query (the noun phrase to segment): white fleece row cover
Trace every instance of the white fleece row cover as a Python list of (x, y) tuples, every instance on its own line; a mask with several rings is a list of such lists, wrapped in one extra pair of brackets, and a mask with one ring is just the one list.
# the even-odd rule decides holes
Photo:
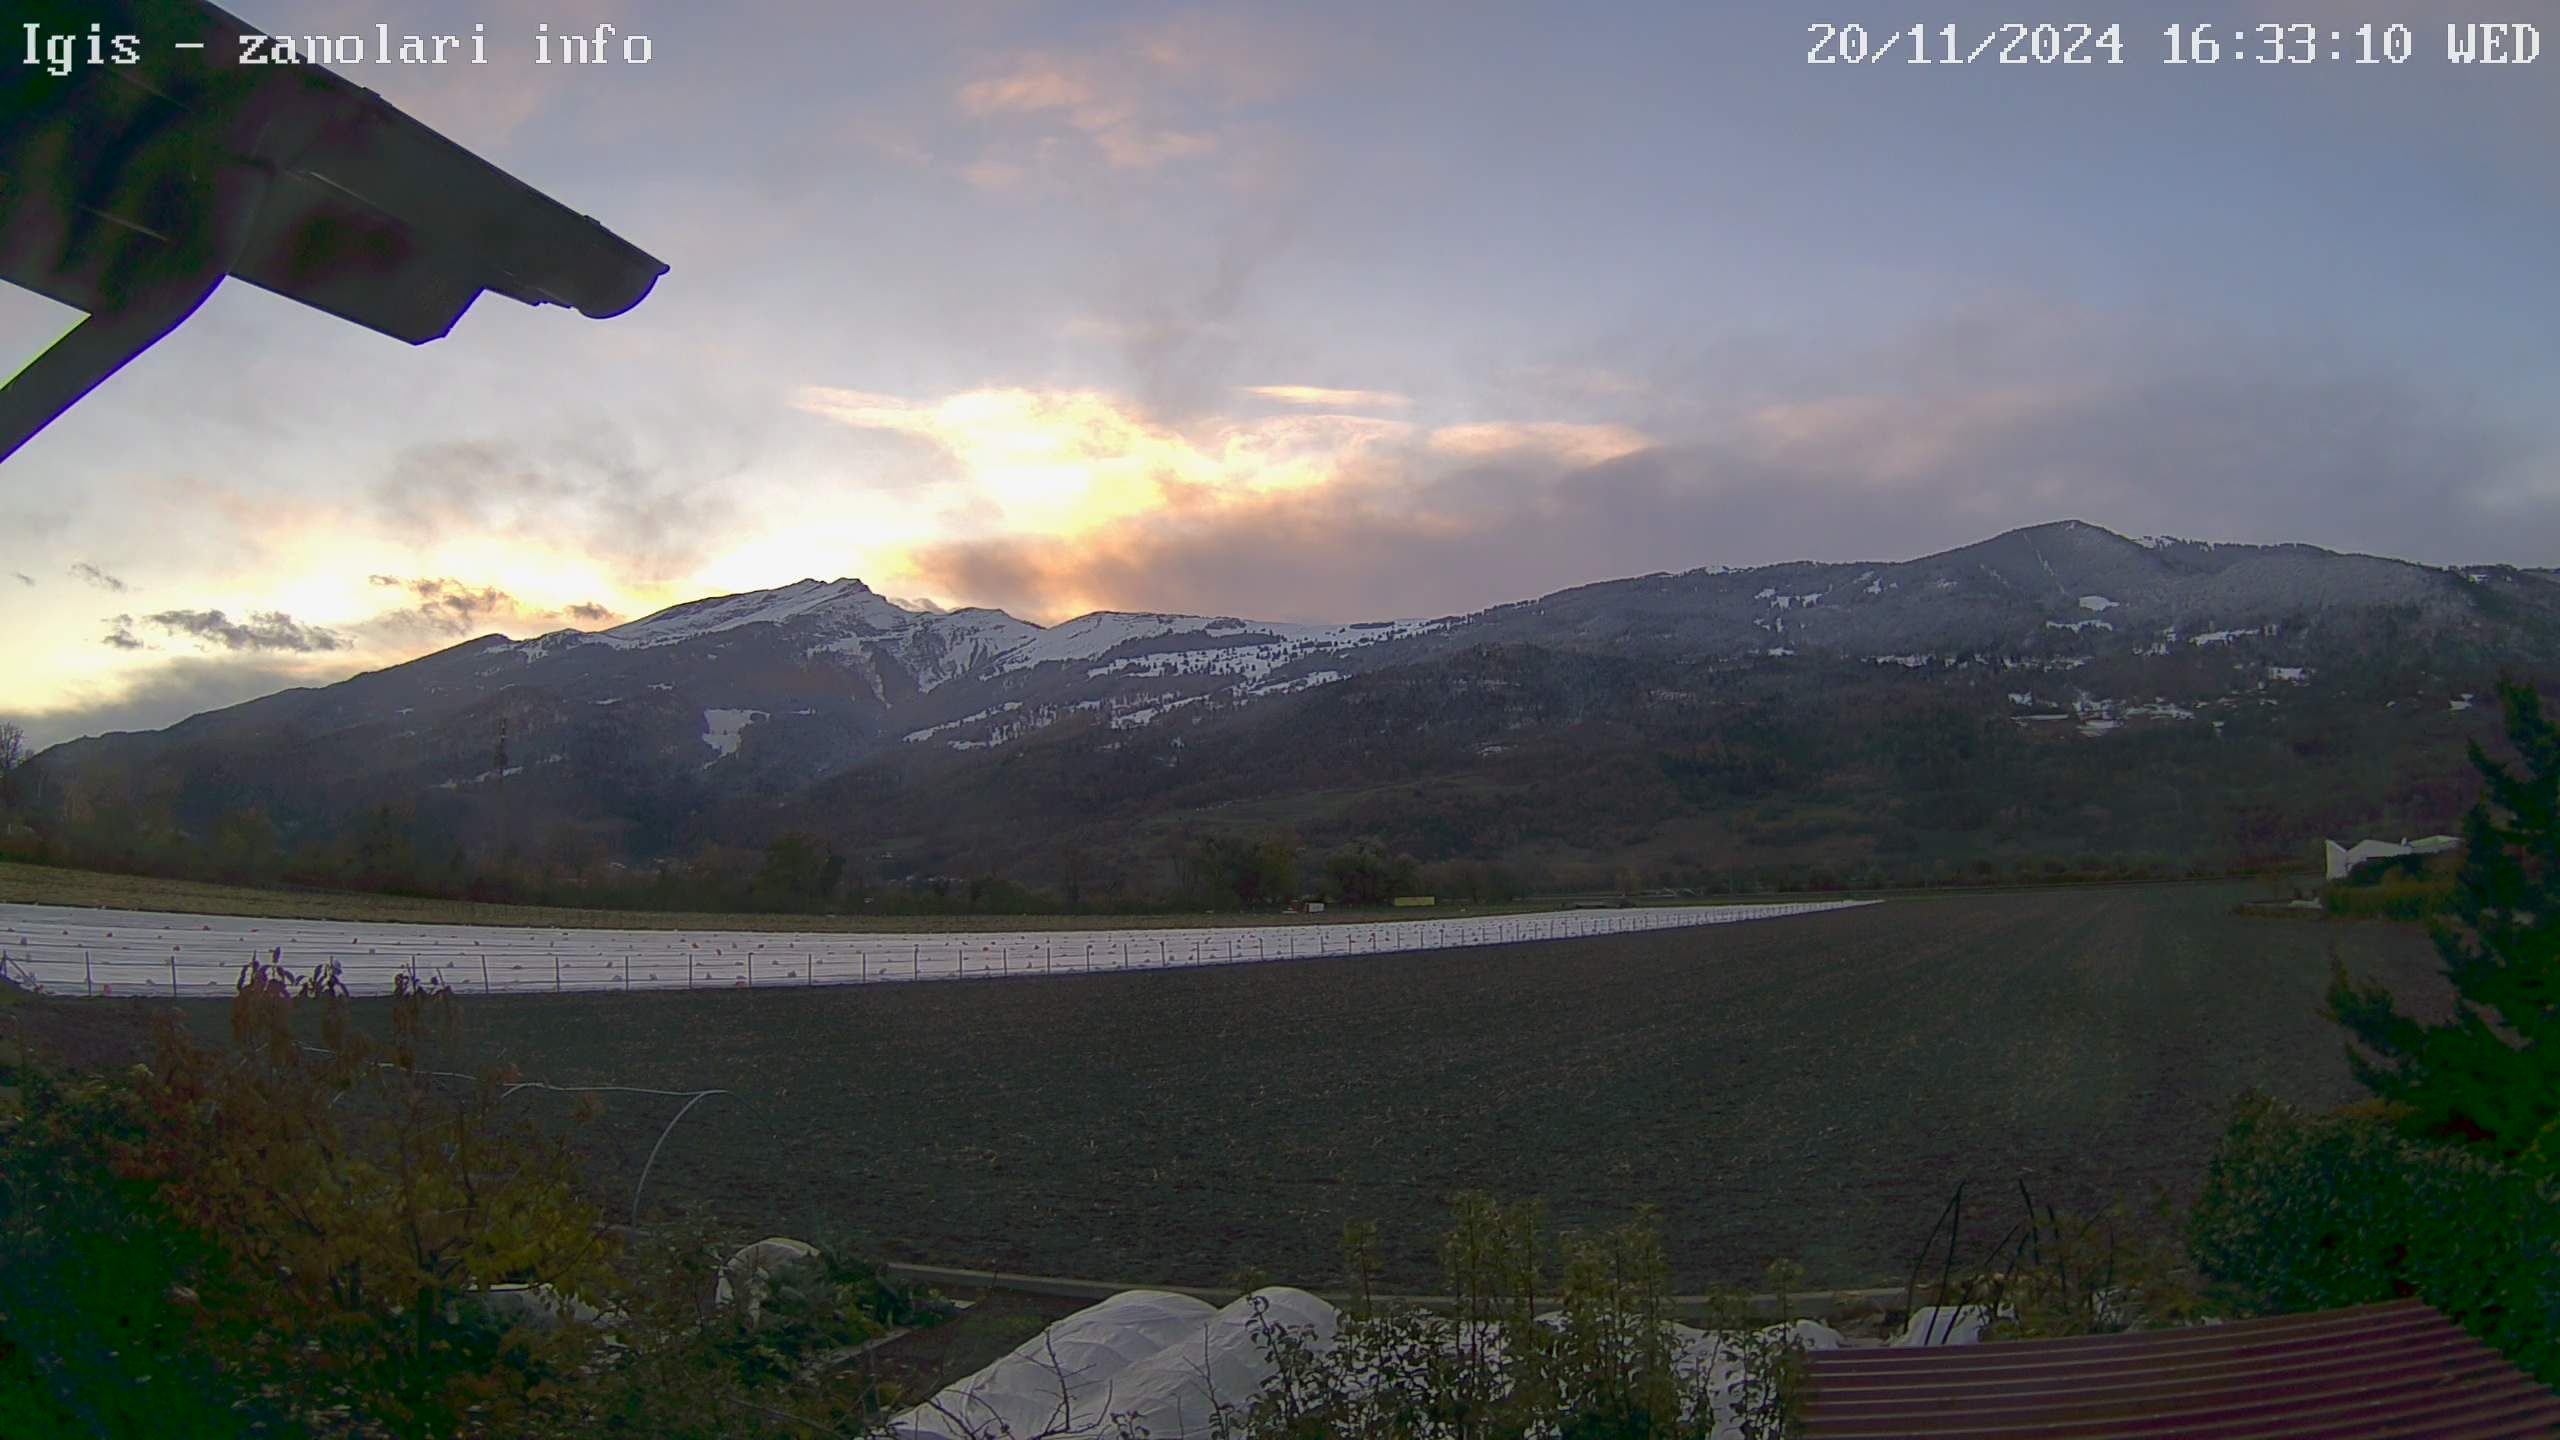
[(574, 929), (277, 919), (0, 903), (0, 956), (8, 979), (60, 994), (227, 996), (248, 960), (274, 957), (297, 974), (334, 961), (353, 994), (387, 994), (400, 976), (440, 980), (465, 993), (798, 986), (1117, 972), (1535, 942), (1798, 917), (1879, 902), (1847, 900), (1719, 905), (1689, 905), (1323, 924), (1088, 930), (903, 933)]
[[(1218, 1308), (1186, 1295), (1144, 1290), (1126, 1291), (1055, 1323), (1005, 1356), (892, 1420), (896, 1440), (1028, 1440), (1036, 1436), (1209, 1440), (1221, 1408), (1240, 1418), (1273, 1371), (1257, 1331), (1254, 1301), (1267, 1305), (1268, 1321), (1302, 1335), (1319, 1352), (1332, 1344), (1343, 1321), (1333, 1305), (1301, 1289), (1271, 1286)], [(1712, 1333), (1674, 1324), (1677, 1369), (1701, 1379), (1715, 1414), (1714, 1440), (1730, 1440), (1743, 1434), (1733, 1401), (1748, 1377), (1745, 1360)], [(1971, 1343), (1982, 1333), (1981, 1307), (1924, 1310), (1892, 1345)], [(1809, 1319), (1762, 1330), (1809, 1351), (1842, 1348), (1839, 1332)]]

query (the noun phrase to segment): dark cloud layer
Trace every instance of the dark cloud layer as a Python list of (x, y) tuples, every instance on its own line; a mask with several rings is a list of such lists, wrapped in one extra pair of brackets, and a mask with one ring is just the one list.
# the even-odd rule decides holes
[(408, 579), (378, 574), (368, 577), (374, 586), (405, 589), (417, 599), (413, 610), (408, 612), (424, 625), (451, 635), (467, 635), (493, 616), (518, 610), (513, 596), (493, 586), (472, 587), (460, 581), (442, 578)]
[(119, 673), (116, 695), (75, 697), (73, 704), (27, 716), (28, 734), (37, 745), (114, 730), (159, 728), (195, 714), (248, 700), (291, 686), (334, 683), (355, 669), (347, 659), (388, 649), (395, 658), (496, 620), (534, 629), (565, 618), (604, 624), (621, 618), (608, 607), (585, 601), (556, 612), (525, 609), (501, 589), (449, 579), (372, 575), (374, 585), (405, 591), (415, 602), (339, 630), (311, 624), (279, 611), (255, 611), (236, 621), (222, 609), (184, 609), (109, 616), (102, 644), (122, 652), (159, 650), (142, 632), (153, 630), (219, 650), (214, 654), (181, 653), (139, 661), (135, 669)]
[(220, 609), (163, 611), (143, 617), (142, 623), (231, 651), (304, 653), (327, 652), (351, 648), (350, 640), (324, 627), (306, 624), (281, 611), (257, 611), (236, 622)]
[(161, 728), (196, 714), (233, 705), (296, 686), (328, 683), (345, 678), (346, 670), (317, 673), (277, 659), (187, 655), (145, 664), (119, 677), (113, 697), (76, 696), (70, 705), (25, 715), (24, 724), (31, 751), (78, 736)]
[(427, 635), (456, 637), (502, 629), (513, 631), (544, 627), (565, 620), (591, 624), (610, 622), (621, 618), (611, 608), (592, 602), (577, 602), (556, 611), (529, 606), (501, 588), (442, 577), (406, 577), (378, 574), (367, 577), (374, 587), (403, 590), (413, 597), (415, 604), (365, 620), (358, 629), (396, 644)]

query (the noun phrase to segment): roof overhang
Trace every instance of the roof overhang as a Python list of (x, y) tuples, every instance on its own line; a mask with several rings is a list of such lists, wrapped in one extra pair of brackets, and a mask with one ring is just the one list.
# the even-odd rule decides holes
[(0, 67), (0, 252), (0, 277), (88, 313), (89, 318), (0, 391), (0, 460), (192, 312), (224, 278), (235, 277), (413, 345), (443, 337), (483, 291), (608, 319), (633, 308), (668, 266), (334, 73), (310, 63), (242, 64), (242, 37), (261, 33), (204, 0), (35, 0), (20, 23), (79, 39), (84, 62), (90, 34), (137, 36), (133, 63), (77, 64), (58, 76), (44, 63)]
[(2475, 1440), (2526, 1440), (2560, 1433), (2560, 1396), (2420, 1300), (2411, 1299), (2322, 1311), (2164, 1330), (1949, 1346), (1821, 1351), (1809, 1355), (1798, 1433), (1810, 1440), (2062, 1440), (2242, 1440), (2406, 1440), (2459, 1436)]

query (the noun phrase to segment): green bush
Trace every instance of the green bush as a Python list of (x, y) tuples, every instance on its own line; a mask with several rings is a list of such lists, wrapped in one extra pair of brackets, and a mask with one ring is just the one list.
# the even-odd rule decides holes
[[(722, 1248), (702, 1226), (653, 1233), (633, 1252), (618, 1244), (575, 1183), (566, 1145), (500, 1108), (504, 1082), (429, 1068), (450, 1038), (450, 993), (402, 988), (392, 1001), (388, 1042), (356, 1032), (334, 971), (304, 980), (253, 962), (232, 1001), (230, 1043), (217, 1046), (172, 1023), (164, 1027), (154, 1065), (106, 1075), (64, 1072), (52, 1063), (0, 1057), (0, 1430), (7, 1440), (229, 1440), (250, 1435), (328, 1440), (553, 1440), (622, 1435), (662, 1440), (776, 1440), (864, 1427), (897, 1397), (840, 1362), (857, 1342), (940, 1317), (924, 1296), (842, 1256), (776, 1279), (756, 1321), (711, 1299)], [(556, 1326), (487, 1305), (485, 1291), (514, 1282), (551, 1286), (596, 1308)]]
[(2321, 897), (2326, 912), (2342, 917), (2412, 921), (2426, 920), (2446, 912), (2456, 890), (2452, 880), (2395, 878), (2372, 883), (2334, 885), (2325, 889)]
[(200, 1297), (227, 1288), (228, 1268), (211, 1242), (177, 1222), (143, 1184), (115, 1174), (112, 1153), (140, 1133), (128, 1088), (96, 1078), (61, 1079), (39, 1069), (18, 1071), (19, 1102), (0, 1114), (0, 1434), (26, 1440), (95, 1436), (245, 1437), (279, 1418), (240, 1377), (223, 1373), (209, 1357), (212, 1319)]
[(2254, 1093), (2243, 1097), (2208, 1169), (2204, 1190), (2190, 1218), (2189, 1245), (2206, 1275), (2232, 1289), (2243, 1307), (2273, 1313), (2378, 1302), (2414, 1293), (2545, 1382), (2560, 1385), (2560, 1184), (2514, 1171), (2465, 1148), (2407, 1140), (2375, 1114), (2308, 1115)]
[(2455, 867), (2442, 862), (2437, 856), (2422, 852), (2365, 861), (2356, 866), (2333, 884), (2340, 888), (2369, 888), (2389, 882), (2433, 878), (2450, 879)]
[(2415, 1139), (2456, 1141), (2500, 1163), (2560, 1181), (2560, 725), (2544, 715), (2537, 691), (2502, 679), (2499, 686), (2509, 742), (2523, 762), (2520, 770), (2488, 756), (2475, 742), (2469, 756), (2484, 780), (2483, 796), (2466, 817), (2460, 864), (2444, 913), (2430, 924), (2443, 973), (2457, 995), (2451, 1020), (2431, 1025), (2403, 1012), (2386, 986), (2353, 978), (2334, 955), (2326, 1012), (2349, 1031), (2348, 1059), (2355, 1078), (2377, 1097), (2397, 1107), (2400, 1132)]

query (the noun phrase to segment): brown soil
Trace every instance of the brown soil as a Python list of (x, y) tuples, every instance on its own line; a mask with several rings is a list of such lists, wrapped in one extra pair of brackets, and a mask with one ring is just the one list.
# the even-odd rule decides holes
[[(2313, 1106), (2354, 1100), (2338, 1030), (2318, 1014), (2330, 947), (2429, 1010), (2446, 1003), (2424, 936), (2410, 927), (2262, 922), (2232, 913), (2247, 887), (1919, 899), (1800, 919), (1536, 945), (1115, 975), (800, 990), (502, 997), (466, 1005), (474, 1047), (552, 1082), (724, 1088), (673, 1131), (649, 1179), (648, 1200), (732, 1216), (744, 1230), (858, 1243), (889, 1259), (1111, 1280), (1221, 1286), (1249, 1267), (1320, 1288), (1335, 1283), (1345, 1220), (1382, 1221), (1392, 1289), (1432, 1289), (1447, 1195), (1462, 1188), (1544, 1198), (1554, 1227), (1609, 1225), (1647, 1204), (1660, 1213), (1681, 1291), (1755, 1282), (1778, 1255), (1805, 1263), (1814, 1287), (1900, 1281), (1954, 1185), (2086, 1211), (2115, 1196), (2192, 1195), (2232, 1097), (2247, 1086)], [(621, 1202), (678, 1100), (618, 1095), (587, 1134), (602, 1186)]]

